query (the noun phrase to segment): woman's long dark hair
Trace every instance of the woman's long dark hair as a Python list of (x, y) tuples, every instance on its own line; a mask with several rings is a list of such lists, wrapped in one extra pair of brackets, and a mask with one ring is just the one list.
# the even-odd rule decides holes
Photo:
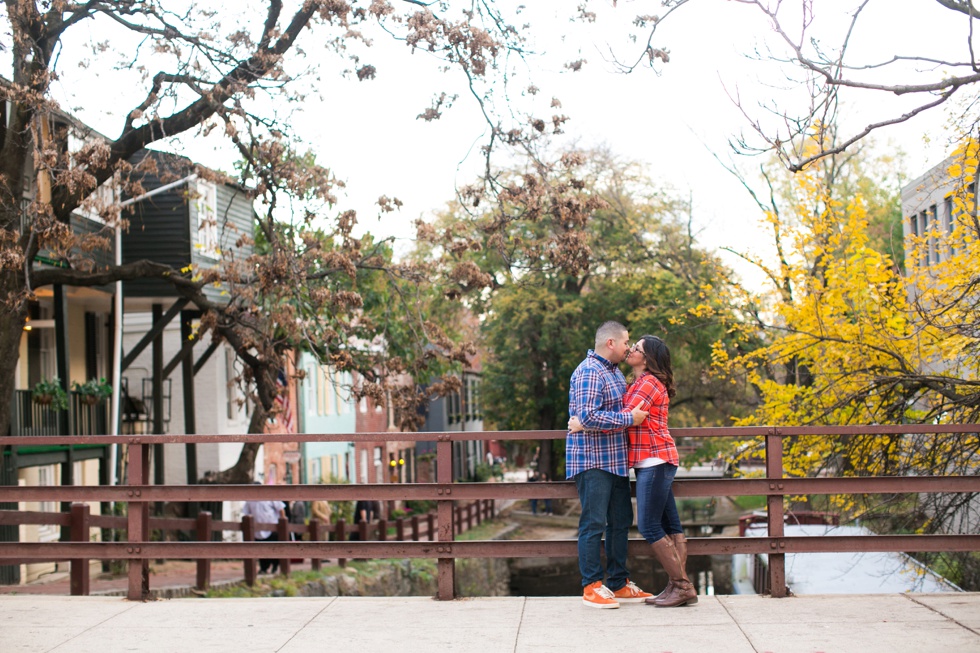
[(644, 335), (639, 340), (644, 357), (646, 370), (664, 384), (669, 398), (673, 398), (676, 393), (672, 370), (670, 352), (666, 344), (661, 338), (651, 335)]

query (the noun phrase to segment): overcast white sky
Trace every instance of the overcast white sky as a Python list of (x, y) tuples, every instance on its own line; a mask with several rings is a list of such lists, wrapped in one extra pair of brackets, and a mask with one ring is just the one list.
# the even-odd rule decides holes
[[(754, 204), (738, 182), (716, 162), (711, 152), (748, 170), (758, 166), (758, 160), (733, 158), (727, 142), (745, 128), (745, 120), (724, 91), (737, 89), (748, 107), (756, 100), (777, 97), (790, 102), (796, 91), (775, 64), (753, 61), (748, 55), (774, 37), (755, 9), (729, 0), (695, 0), (665, 20), (654, 44), (668, 48), (672, 60), (657, 74), (646, 68), (625, 76), (602, 58), (610, 46), (624, 56), (637, 53), (622, 39), (623, 25), (584, 29), (553, 17), (553, 2), (533, 2), (534, 45), (545, 54), (529, 58), (528, 74), (545, 98), (558, 97), (571, 121), (566, 123), (567, 139), (586, 145), (606, 145), (616, 154), (645, 163), (653, 179), (693, 197), (694, 217), (705, 246), (726, 245), (763, 254)], [(454, 196), (454, 186), (472, 181), (480, 162), (478, 147), (486, 133), (476, 104), (459, 85), (460, 98), (441, 120), (430, 124), (415, 120), (437, 89), (455, 78), (437, 72), (437, 63), (425, 53), (410, 54), (405, 45), (379, 40), (366, 62), (377, 65), (377, 78), (369, 82), (346, 81), (328, 74), (292, 120), (324, 163), (349, 184), (340, 208), (357, 208), (362, 225), (373, 232), (408, 240), (414, 235), (413, 220), (430, 215)], [(922, 54), (922, 48), (942, 49), (965, 43), (966, 21), (942, 22), (951, 12), (938, 8), (935, 0), (873, 0), (852, 40), (857, 58), (884, 60), (896, 54)], [(889, 141), (907, 152), (905, 173), (916, 176), (946, 156), (943, 113), (937, 111), (879, 135), (883, 147)], [(67, 107), (80, 107), (79, 117), (112, 136), (122, 121), (115, 107), (133, 107), (135, 94), (121, 84), (93, 98), (65, 85)], [(902, 101), (867, 93), (849, 97), (849, 125), (863, 125), (884, 111), (903, 106)], [(189, 137), (178, 148), (205, 165), (229, 170), (235, 153)], [(816, 0), (817, 24), (827, 34), (838, 33), (853, 0)], [(659, 2), (620, 2), (614, 11), (609, 7), (600, 18), (628, 23), (636, 13), (663, 13)], [(403, 209), (379, 220), (374, 202), (382, 194), (402, 199)], [(560, 67), (577, 47), (589, 62), (580, 73), (569, 73)]]

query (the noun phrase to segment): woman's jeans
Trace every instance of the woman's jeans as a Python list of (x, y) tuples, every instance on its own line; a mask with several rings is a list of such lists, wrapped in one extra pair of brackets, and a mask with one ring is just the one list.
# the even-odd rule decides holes
[(672, 484), (678, 467), (668, 463), (664, 463), (649, 467), (635, 469), (638, 522), (638, 530), (648, 543), (653, 543), (661, 539), (666, 535), (683, 533), (672, 489)]
[(605, 547), (608, 576), (604, 584), (613, 591), (623, 588), (630, 576), (626, 567), (628, 534), (633, 518), (629, 479), (600, 469), (592, 469), (575, 475), (574, 479), (582, 507), (578, 538), (578, 555), (583, 587), (603, 579), (603, 571), (600, 558), (603, 533), (605, 532)]

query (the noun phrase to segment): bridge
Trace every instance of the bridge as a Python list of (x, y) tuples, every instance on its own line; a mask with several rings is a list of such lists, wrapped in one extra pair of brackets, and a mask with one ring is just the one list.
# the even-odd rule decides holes
[(110, 653), (129, 651), (172, 653), (176, 651), (306, 653), (310, 651), (342, 651), (571, 653), (613, 650), (649, 653), (750, 653), (777, 652), (890, 653), (907, 650), (919, 653), (962, 653), (980, 651), (980, 593), (950, 594), (912, 594), (811, 596), (776, 599), (760, 596), (701, 596), (699, 605), (669, 610), (634, 604), (615, 610), (596, 610), (583, 607), (578, 597), (534, 598), (512, 597), (438, 601), (422, 597), (376, 598), (340, 597), (329, 598), (203, 599), (139, 602), (101, 597), (0, 596), (0, 650), (34, 652)]
[[(708, 650), (705, 642), (720, 642), (713, 650), (897, 650), (900, 643), (927, 650), (980, 650), (980, 594), (793, 597), (786, 583), (785, 558), (787, 553), (890, 551), (980, 551), (980, 536), (975, 533), (927, 535), (883, 535), (836, 537), (787, 537), (784, 532), (784, 497), (800, 495), (980, 492), (980, 476), (854, 477), (787, 478), (783, 466), (783, 438), (924, 434), (978, 434), (980, 425), (877, 425), (822, 427), (755, 427), (674, 429), (675, 437), (761, 439), (765, 442), (764, 475), (755, 478), (681, 479), (674, 484), (677, 497), (765, 496), (768, 531), (766, 537), (691, 537), (689, 555), (750, 554), (765, 560), (767, 596), (704, 597), (696, 609), (666, 611), (630, 605), (614, 612), (584, 609), (578, 597), (455, 599), (455, 560), (465, 558), (575, 557), (575, 540), (456, 541), (457, 505), (494, 499), (576, 498), (573, 483), (454, 483), (451, 474), (452, 442), (471, 440), (545, 440), (565, 437), (563, 431), (329, 434), (48, 436), (0, 438), (5, 459), (16, 456), (18, 447), (128, 446), (129, 482), (123, 486), (0, 486), (0, 505), (33, 501), (126, 503), (125, 542), (90, 541), (96, 518), (78, 507), (61, 513), (26, 513), (0, 509), (0, 525), (49, 522), (67, 527), (73, 541), (2, 544), (0, 563), (72, 560), (73, 593), (84, 594), (84, 572), (90, 560), (123, 560), (128, 567), (128, 600), (149, 599), (150, 559), (241, 559), (253, 569), (256, 558), (437, 558), (439, 602), (426, 599), (375, 599), (342, 597), (330, 599), (196, 600), (136, 603), (96, 597), (71, 599), (9, 596), (0, 599), (1, 638), (18, 631), (30, 650), (105, 650), (117, 626), (143, 642), (155, 632), (165, 638), (164, 650), (180, 650), (174, 637), (219, 637), (213, 649), (201, 644), (195, 650), (222, 650), (238, 633), (254, 644), (261, 632), (269, 641), (247, 650), (294, 650), (314, 636), (345, 642), (356, 635), (377, 643), (416, 642), (419, 649), (443, 645), (455, 650), (504, 650), (608, 648), (609, 625), (624, 629), (613, 641), (619, 646), (641, 645), (645, 650), (683, 650)], [(207, 485), (155, 486), (150, 483), (150, 449), (153, 445), (212, 442), (380, 441), (393, 440), (437, 441), (436, 483), (347, 485)], [(417, 499), (436, 501), (435, 532), (425, 541), (319, 541), (281, 542), (214, 542), (209, 527), (197, 542), (155, 542), (150, 539), (150, 506), (156, 501)], [(58, 631), (34, 623), (44, 617), (74, 625)], [(52, 635), (50, 648), (32, 648), (33, 637)], [(646, 543), (630, 541), (630, 555), (646, 555)], [(102, 647), (83, 643), (102, 632)]]

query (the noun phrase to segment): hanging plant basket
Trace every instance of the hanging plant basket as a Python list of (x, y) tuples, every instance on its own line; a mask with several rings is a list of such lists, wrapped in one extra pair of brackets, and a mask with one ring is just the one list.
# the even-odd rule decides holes
[(31, 396), (34, 403), (41, 406), (45, 406), (49, 410), (54, 410), (59, 411), (68, 409), (68, 398), (67, 394), (62, 387), (59, 379), (55, 377), (51, 379), (43, 379), (36, 384), (32, 390)]
[(90, 406), (96, 405), (100, 400), (111, 396), (112, 389), (104, 377), (98, 379), (91, 379), (83, 384), (76, 382), (72, 383), (72, 389), (78, 396), (81, 402)]

